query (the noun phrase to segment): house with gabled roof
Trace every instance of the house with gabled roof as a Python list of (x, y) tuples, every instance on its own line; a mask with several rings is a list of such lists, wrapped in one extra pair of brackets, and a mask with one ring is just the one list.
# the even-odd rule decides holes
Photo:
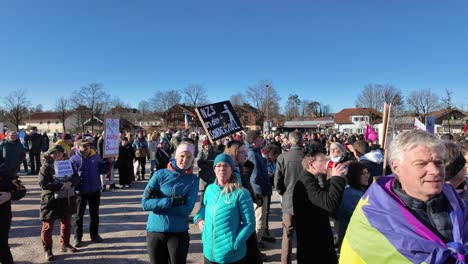
[(431, 112), (427, 116), (434, 117), (436, 125), (441, 125), (442, 131), (435, 131), (438, 133), (461, 133), (465, 125), (468, 121), (468, 114), (462, 110), (455, 108), (450, 107), (450, 108), (443, 109)]
[(334, 115), (335, 128), (338, 132), (352, 134), (350, 133), (365, 134), (366, 124), (370, 124), (372, 125), (381, 122), (382, 117), (382, 113), (372, 108), (346, 108), (344, 109)]
[[(25, 126), (26, 128), (37, 127), (39, 132), (55, 133), (56, 132), (63, 132), (64, 124), (62, 114), (61, 112), (38, 112), (36, 113), (32, 113), (24, 119)], [(76, 129), (77, 125), (76, 117), (74, 116), (73, 112), (67, 112), (64, 114), (65, 128), (68, 131), (72, 131)]]

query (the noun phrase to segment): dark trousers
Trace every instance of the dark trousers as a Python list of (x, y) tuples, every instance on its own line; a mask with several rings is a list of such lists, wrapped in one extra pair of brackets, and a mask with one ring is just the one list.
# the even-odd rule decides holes
[(11, 225), (12, 217), (11, 207), (11, 203), (12, 202), (8, 201), (0, 205), (0, 263), (7, 264), (14, 263), (13, 259), (8, 242), (9, 238), (9, 233)]
[[(242, 259), (238, 261), (229, 263), (230, 264), (242, 264), (249, 263), (245, 261), (245, 258)], [(205, 258), (204, 259), (204, 263), (207, 264), (220, 264), (217, 262), (212, 262)]]
[[(41, 237), (41, 241), (44, 248), (44, 249), (51, 248), (53, 243), (52, 239), (53, 231), (54, 224), (56, 219), (51, 219), (43, 220), (42, 222)], [(71, 228), (71, 215), (67, 214), (69, 215), (64, 215), (60, 220), (60, 241), (62, 245), (67, 244), (69, 244), (70, 240)]]
[(251, 236), (247, 239), (246, 244), (247, 251), (244, 259), (246, 263), (251, 264), (262, 264), (263, 262), (262, 257), (258, 248), (257, 239), (256, 233), (254, 231)]
[(74, 216), (75, 232), (75, 238), (81, 239), (83, 235), (83, 222), (85, 210), (87, 205), (89, 204), (90, 228), (89, 230), (91, 238), (96, 236), (100, 233), (98, 232), (99, 222), (99, 211), (101, 192), (97, 190), (97, 192), (86, 194), (82, 194), (76, 197), (77, 207), (77, 212)]
[[(141, 158), (136, 158), (137, 162), (138, 160), (137, 174), (138, 174), (142, 177), (144, 178), (145, 170), (146, 161), (146, 157), (139, 157)], [(138, 172), (141, 168), (141, 173), (138, 173)]]
[(189, 247), (189, 236), (188, 231), (184, 232), (177, 232), (171, 233), (147, 232), (147, 247), (151, 264), (165, 264), (169, 263), (174, 264), (184, 264), (186, 263)]
[(40, 155), (42, 153), (38, 152), (31, 152), (30, 150), (29, 155), (31, 166), (31, 173), (38, 174), (39, 172), (40, 166), (41, 168)]
[(281, 259), (281, 263), (284, 264), (289, 264), (291, 263), (292, 245), (293, 238), (295, 231), (295, 227), (296, 225), (294, 215), (286, 214), (283, 213), (282, 219), (283, 233), (282, 240)]

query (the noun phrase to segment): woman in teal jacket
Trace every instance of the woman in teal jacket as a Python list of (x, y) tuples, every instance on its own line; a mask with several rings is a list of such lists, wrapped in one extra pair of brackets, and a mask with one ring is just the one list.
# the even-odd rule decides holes
[(240, 176), (233, 174), (234, 163), (231, 157), (225, 154), (219, 154), (214, 161), (214, 168), (216, 176), (216, 181), (208, 186), (206, 190), (201, 208), (194, 218), (194, 222), (202, 232), (203, 251), (205, 259), (205, 263), (245, 263), (246, 249), (246, 242), (248, 238), (255, 230), (255, 219), (252, 199), (250, 194), (246, 189), (241, 187), (239, 180)]
[(147, 247), (151, 263), (165, 263), (182, 264), (186, 263), (189, 246), (188, 217), (192, 210), (197, 199), (198, 187), (198, 179), (196, 175), (192, 173), (193, 169), (194, 153), (194, 145), (187, 143), (181, 143), (176, 151), (175, 159), (171, 159), (167, 169), (157, 170), (151, 178), (145, 189), (142, 200), (142, 206), (145, 211), (150, 211), (147, 224)]

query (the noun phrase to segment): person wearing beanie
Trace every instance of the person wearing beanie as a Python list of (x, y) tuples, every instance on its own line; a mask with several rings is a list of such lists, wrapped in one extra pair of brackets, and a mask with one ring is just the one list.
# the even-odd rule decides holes
[(255, 219), (252, 199), (250, 193), (240, 185), (240, 176), (234, 173), (234, 162), (230, 155), (222, 153), (217, 155), (213, 163), (216, 177), (215, 183), (209, 185), (206, 190), (201, 206), (194, 218), (194, 222), (202, 233), (203, 254), (205, 259), (203, 263), (245, 263), (245, 259), (247, 250), (246, 242), (255, 229)]
[(194, 151), (194, 145), (187, 143), (181, 143), (176, 150), (175, 158), (171, 159), (167, 165), (166, 169), (157, 170), (150, 179), (144, 191), (142, 199), (142, 209), (149, 212), (146, 228), (147, 232), (147, 247), (150, 260), (151, 263), (186, 263), (189, 246), (188, 221), (189, 216), (196, 202), (198, 193), (198, 177), (193, 173)]
[[(55, 258), (52, 252), (53, 241), (52, 240), (54, 223), (56, 219), (60, 219), (60, 240), (62, 244), (61, 252), (75, 252), (78, 250), (70, 244), (71, 226), (71, 222), (72, 214), (76, 213), (77, 207), (75, 191), (75, 187), (79, 185), (80, 179), (76, 167), (72, 165), (68, 158), (64, 152), (64, 148), (60, 145), (53, 145), (44, 156), (44, 159), (38, 175), (38, 181), (41, 188), (40, 220), (42, 221), (41, 238), (42, 245), (44, 249), (46, 261), (51, 261)], [(71, 170), (69, 174), (56, 171), (55, 163), (64, 161), (68, 161), (68, 165)]]
[(218, 153), (215, 150), (211, 145), (210, 141), (207, 139), (205, 139), (202, 144), (202, 149), (199, 153), (197, 163), (199, 170), (199, 177), (200, 181), (199, 186), (201, 194), (201, 199), (202, 199), (207, 186), (215, 181), (215, 174), (213, 169), (213, 165), (214, 159)]
[(465, 190), (466, 184), (466, 176), (467, 172), (465, 167), (466, 161), (464, 156), (461, 150), (460, 146), (450, 141), (444, 141), (445, 150), (446, 154), (445, 175), (445, 179), (446, 183), (450, 184), (454, 188), (455, 188), (460, 195), (466, 199), (467, 193)]

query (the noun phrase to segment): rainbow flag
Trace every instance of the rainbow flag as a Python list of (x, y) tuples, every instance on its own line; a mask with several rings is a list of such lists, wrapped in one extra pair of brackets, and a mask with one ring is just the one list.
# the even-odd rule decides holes
[(453, 241), (445, 243), (409, 212), (402, 201), (391, 191), (391, 185), (395, 178), (391, 177), (380, 177), (368, 190), (362, 197), (355, 210), (348, 226), (342, 245), (340, 255), (340, 263), (446, 263), (446, 261), (451, 260), (458, 264), (465, 263), (468, 258), (468, 206), (449, 185), (444, 185), (443, 192), (450, 202), (450, 215), (453, 225)]
[(190, 127), (189, 118), (187, 112), (184, 112), (184, 121), (185, 129), (189, 129)]

